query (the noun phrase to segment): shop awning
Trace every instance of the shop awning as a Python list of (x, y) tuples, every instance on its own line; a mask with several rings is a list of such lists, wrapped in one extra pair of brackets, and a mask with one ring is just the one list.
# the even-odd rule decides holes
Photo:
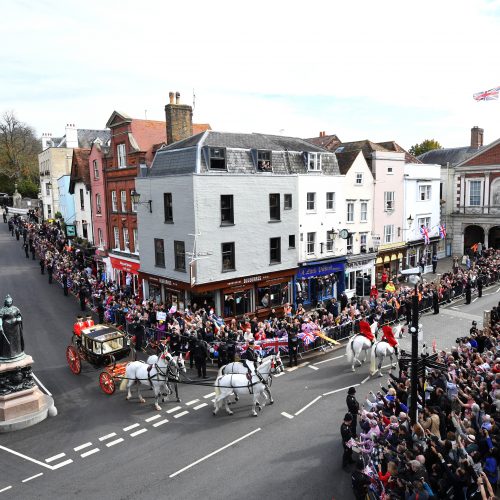
[(140, 262), (135, 262), (119, 258), (110, 257), (112, 267), (115, 269), (120, 270), (134, 274), (138, 274), (140, 266)]

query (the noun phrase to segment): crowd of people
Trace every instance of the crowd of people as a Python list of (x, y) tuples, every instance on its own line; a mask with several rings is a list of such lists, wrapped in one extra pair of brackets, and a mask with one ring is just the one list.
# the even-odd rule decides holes
[(452, 348), (451, 353), (439, 351), (437, 361), (446, 365), (443, 370), (432, 370), (419, 383), (425, 383), (425, 391), (419, 395), (417, 421), (411, 422), (409, 416), (411, 394), (408, 373), (402, 368), (398, 377), (390, 376), (386, 386), (376, 393), (369, 392), (360, 406), (356, 398), (356, 388), (350, 388), (346, 400), (348, 411), (340, 428), (344, 447), (343, 466), (347, 468), (353, 463), (352, 486), (356, 499), (374, 498), (424, 500), (428, 498), (477, 499), (489, 500), (496, 498), (500, 443), (500, 304), (492, 308), (490, 323), (480, 330), (474, 321), (468, 336), (457, 339), (457, 346)]

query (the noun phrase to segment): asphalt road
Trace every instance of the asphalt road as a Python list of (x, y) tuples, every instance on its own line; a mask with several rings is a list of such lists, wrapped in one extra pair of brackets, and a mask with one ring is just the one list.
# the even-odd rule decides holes
[[(78, 304), (72, 297), (66, 298), (57, 284), (48, 285), (46, 275), (41, 277), (38, 262), (25, 259), (19, 243), (0, 224), (0, 298), (9, 292), (23, 314), (26, 350), (35, 359), (34, 372), (54, 397), (59, 414), (31, 428), (0, 436), (0, 498), (19, 499), (80, 498), (84, 499), (227, 498), (251, 499), (265, 497), (275, 499), (351, 499), (350, 475), (340, 469), (342, 450), (338, 431), (345, 410), (346, 388), (358, 383), (358, 399), (362, 400), (368, 391), (378, 389), (381, 378), (367, 380), (368, 368), (365, 364), (353, 375), (345, 360), (343, 347), (273, 379), (274, 406), (265, 406), (257, 418), (250, 416), (249, 402), (242, 401), (235, 406), (233, 417), (221, 412), (216, 416), (212, 416), (212, 388), (199, 385), (180, 386), (182, 402), (165, 402), (161, 412), (153, 411), (151, 397), (142, 406), (137, 400), (125, 401), (124, 393), (105, 396), (98, 386), (98, 372), (86, 364), (81, 375), (74, 376), (66, 365), (65, 354)], [(454, 304), (436, 316), (423, 316), (424, 340), (430, 345), (435, 338), (439, 347), (451, 347), (456, 337), (467, 333), (472, 319), (482, 319), (482, 311), (496, 304), (500, 298), (497, 288), (486, 290), (484, 297), (467, 306)], [(409, 339), (400, 341), (404, 348)]]

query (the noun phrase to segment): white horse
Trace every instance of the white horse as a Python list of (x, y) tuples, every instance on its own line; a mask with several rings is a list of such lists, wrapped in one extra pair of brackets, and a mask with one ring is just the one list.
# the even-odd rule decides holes
[[(361, 366), (366, 360), (367, 352), (372, 346), (371, 342), (363, 335), (357, 334), (352, 336), (347, 345), (346, 350), (346, 356), (347, 360), (352, 366), (352, 371), (355, 372), (355, 366), (357, 362)], [(376, 336), (378, 329), (378, 322), (374, 322), (370, 327), (372, 333)], [(364, 354), (363, 360), (359, 360), (361, 353), (365, 353)]]
[(143, 384), (148, 386), (153, 389), (155, 400), (155, 410), (160, 411), (159, 399), (161, 395), (161, 389), (166, 388), (169, 381), (174, 379), (176, 387), (176, 394), (178, 399), (177, 388), (177, 381), (181, 370), (186, 371), (182, 354), (174, 358), (169, 352), (164, 352), (159, 357), (155, 355), (148, 357), (150, 364), (139, 361), (131, 362), (127, 364), (124, 377), (120, 385), (120, 390), (128, 390), (126, 399), (128, 400), (132, 397), (131, 392), (131, 387), (135, 382), (138, 387), (138, 398), (141, 403), (146, 403), (140, 392), (140, 385)]
[(256, 407), (262, 408), (259, 402), (259, 396), (265, 393), (268, 382), (271, 375), (284, 370), (283, 364), (280, 357), (274, 355), (265, 359), (253, 374), (250, 382), (245, 374), (231, 374), (218, 376), (215, 382), (215, 390), (216, 396), (214, 402), (214, 408), (213, 413), (215, 416), (223, 403), (229, 416), (233, 414), (228, 405), (228, 399), (231, 394), (244, 395), (253, 395), (252, 415), (257, 417)]
[[(383, 376), (381, 368), (385, 357), (389, 356), (391, 361), (391, 370), (396, 368), (396, 362), (392, 360), (395, 355), (395, 350), (389, 343), (384, 340), (377, 342), (372, 346), (370, 360), (371, 360), (370, 369), (370, 375), (373, 376), (378, 372), (379, 374), (379, 378)], [(378, 364), (376, 363), (378, 358)]]
[[(255, 372), (255, 367), (253, 362), (243, 362), (233, 362), (221, 367), (219, 370), (217, 378), (223, 375), (234, 374), (242, 374), (247, 375), (248, 371), (247, 366), (248, 366), (252, 374)], [(264, 395), (269, 398), (269, 404), (273, 404), (274, 402), (270, 388), (272, 381), (271, 375), (267, 384)], [(275, 357), (278, 363), (282, 364), (279, 352)], [(235, 400), (238, 401), (239, 399), (238, 394), (235, 393)], [(259, 362), (262, 363), (262, 358), (259, 357)]]
[[(181, 402), (178, 392), (178, 382), (180, 379), (180, 372), (186, 373), (185, 361), (182, 355), (182, 353), (176, 356), (172, 356), (168, 351), (164, 351), (168, 353), (169, 359), (169, 365), (170, 375), (167, 379), (164, 387), (166, 391), (163, 395), (167, 397), (173, 393), (171, 386), (171, 382), (173, 382), (176, 398), (176, 402)], [(154, 365), (158, 360), (158, 355), (152, 355), (148, 357), (146, 363), (149, 365)], [(163, 403), (165, 400), (163, 398)]]

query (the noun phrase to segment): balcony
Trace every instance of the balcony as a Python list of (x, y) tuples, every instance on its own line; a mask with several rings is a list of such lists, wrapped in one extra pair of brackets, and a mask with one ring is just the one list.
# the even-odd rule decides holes
[(455, 208), (453, 213), (456, 214), (472, 215), (493, 216), (497, 217), (500, 213), (500, 205), (486, 205), (476, 206), (464, 205)]

